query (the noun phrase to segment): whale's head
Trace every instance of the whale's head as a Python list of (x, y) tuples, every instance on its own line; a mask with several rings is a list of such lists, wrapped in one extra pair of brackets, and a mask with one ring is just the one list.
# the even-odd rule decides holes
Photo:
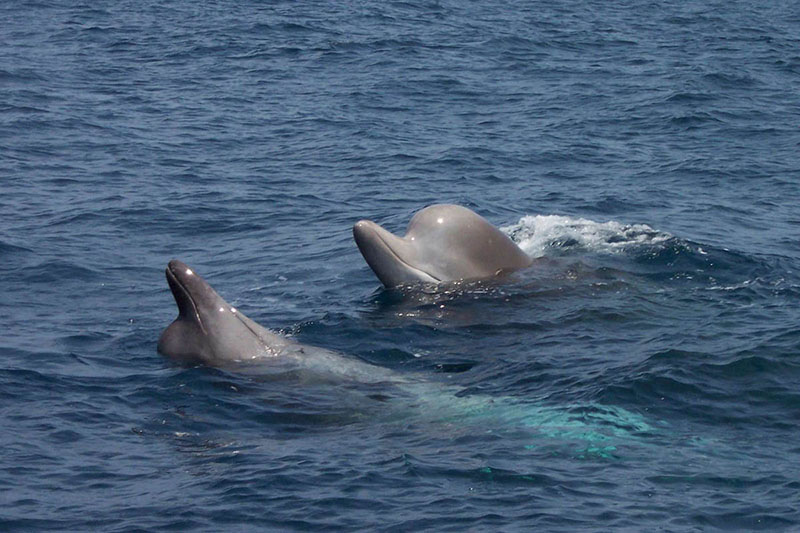
[(370, 220), (362, 220), (356, 223), (353, 229), (354, 239), (365, 260), (386, 287), (392, 287), (423, 282), (438, 283), (449, 281), (487, 278), (527, 267), (532, 261), (511, 239), (479, 215), (462, 206), (441, 204), (426, 207), (413, 216), (403, 237), (396, 236)]
[(273, 355), (277, 337), (255, 323), (225, 301), (205, 280), (186, 264), (178, 260), (171, 260), (166, 269), (166, 278), (178, 308), (178, 316), (162, 333), (158, 342), (158, 352), (182, 363), (198, 363), (216, 366), (235, 361), (241, 361)]

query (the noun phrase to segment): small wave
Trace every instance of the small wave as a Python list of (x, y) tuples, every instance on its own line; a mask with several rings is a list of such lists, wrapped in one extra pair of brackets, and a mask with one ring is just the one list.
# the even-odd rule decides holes
[(29, 248), (17, 245), (4, 241), (0, 240), (0, 257), (7, 258), (8, 255), (14, 254), (31, 253), (34, 251)]
[(28, 69), (24, 69), (8, 70), (0, 69), (0, 81), (9, 82), (21, 82), (42, 81), (44, 78), (35, 71)]
[(88, 281), (96, 278), (97, 272), (91, 268), (68, 261), (58, 260), (48, 260), (20, 271), (19, 281), (30, 283), (56, 283), (66, 280), (77, 280)]
[(667, 233), (660, 232), (645, 224), (624, 224), (614, 221), (601, 223), (586, 219), (555, 215), (529, 215), (522, 217), (518, 223), (500, 228), (506, 233), (529, 255), (534, 258), (553, 255), (554, 251), (569, 248), (580, 248), (603, 253), (618, 253), (632, 246), (649, 245), (660, 243), (669, 240), (673, 236)]

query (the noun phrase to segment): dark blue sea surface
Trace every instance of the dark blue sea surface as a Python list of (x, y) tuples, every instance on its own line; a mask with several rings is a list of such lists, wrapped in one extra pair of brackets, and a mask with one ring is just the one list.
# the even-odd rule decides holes
[[(800, 525), (800, 10), (798, 2), (569, 0), (561, 2), (94, 1), (36, 0), (0, 4), (0, 531), (142, 531), (799, 531)], [(156, 353), (156, 340), (177, 312), (163, 269), (175, 257), (198, 270), (225, 298), (256, 321), (306, 344), (328, 348), (417, 384), (310, 381), (261, 373), (175, 365)], [(502, 228), (535, 260), (532, 267), (501, 283), (470, 284), (412, 291), (385, 291), (364, 262), (351, 238), (352, 223), (368, 217), (401, 234), (413, 213), (431, 203), (463, 203)]]

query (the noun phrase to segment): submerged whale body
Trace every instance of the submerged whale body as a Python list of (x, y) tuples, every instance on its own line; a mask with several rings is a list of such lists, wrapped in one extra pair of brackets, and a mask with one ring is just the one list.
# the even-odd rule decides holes
[(438, 204), (427, 207), (416, 213), (410, 222), (404, 236), (400, 237), (386, 230), (372, 221), (362, 219), (353, 226), (354, 239), (365, 260), (382, 283), (388, 288), (423, 282), (432, 283), (490, 278), (528, 267), (532, 261), (510, 238), (479, 215), (464, 206), (444, 204)]
[[(163, 355), (184, 364), (197, 364), (234, 369), (248, 373), (301, 376), (303, 384), (316, 381), (339, 383), (343, 381), (372, 384), (392, 393), (385, 398), (406, 399), (390, 415), (404, 420), (410, 412), (417, 412), (420, 419), (450, 423), (458, 421), (477, 424), (482, 428), (489, 424), (509, 425), (535, 428), (542, 436), (593, 441), (651, 430), (649, 426), (639, 417), (621, 409), (595, 406), (577, 418), (569, 408), (550, 407), (522, 402), (509, 398), (494, 398), (481, 395), (462, 395), (459, 388), (424, 380), (360, 361), (326, 349), (302, 344), (274, 333), (254, 322), (223, 299), (202, 277), (181, 261), (171, 260), (166, 269), (167, 280), (178, 307), (178, 315), (159, 337), (157, 350)], [(369, 407), (362, 401), (358, 401), (359, 410)]]

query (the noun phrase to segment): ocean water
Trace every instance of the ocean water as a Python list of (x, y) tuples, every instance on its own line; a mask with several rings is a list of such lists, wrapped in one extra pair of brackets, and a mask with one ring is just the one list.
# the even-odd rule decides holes
[[(800, 12), (796, 2), (492, 1), (284, 2), (96, 1), (36, 0), (0, 4), (0, 531), (36, 531), (790, 531), (800, 530)], [(349, 380), (313, 382), (262, 373), (176, 366), (156, 353), (156, 339), (177, 313), (162, 271), (172, 257), (191, 264), (229, 301), (262, 325), (405, 379), (414, 375), (414, 388)], [(399, 233), (419, 208), (444, 201), (466, 205), (501, 227), (536, 261), (507, 281), (411, 291), (384, 291), (352, 243), (351, 224), (368, 217)]]

